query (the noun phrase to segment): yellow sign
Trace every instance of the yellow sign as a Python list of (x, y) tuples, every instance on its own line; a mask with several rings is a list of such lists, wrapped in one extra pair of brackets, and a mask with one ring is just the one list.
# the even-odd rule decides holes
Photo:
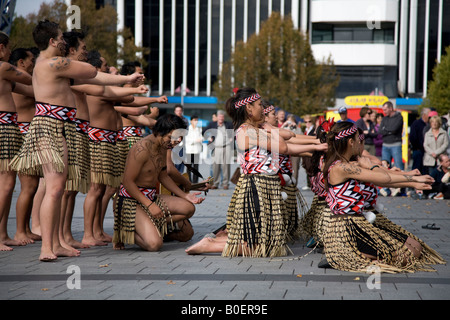
[(378, 106), (382, 105), (389, 100), (386, 96), (364, 95), (357, 95), (353, 96), (347, 96), (344, 101), (346, 105), (353, 106)]

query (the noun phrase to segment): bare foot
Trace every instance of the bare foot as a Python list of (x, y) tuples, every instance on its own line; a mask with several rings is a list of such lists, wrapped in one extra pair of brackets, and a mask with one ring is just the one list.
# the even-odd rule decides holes
[(106, 233), (104, 232), (103, 231), (99, 237), (97, 237), (97, 238), (104, 242), (111, 243), (112, 241), (112, 237)]
[(186, 249), (185, 252), (190, 255), (202, 254), (203, 253), (208, 252), (210, 251), (206, 249), (209, 248), (213, 239), (211, 238), (203, 238), (203, 239)]
[(60, 246), (58, 247), (53, 249), (54, 254), (58, 257), (75, 257), (80, 256), (80, 251), (77, 250), (73, 248), (66, 248), (62, 246)]
[(34, 240), (29, 237), (28, 236), (26, 233), (17, 233), (17, 231), (14, 237), (14, 240), (26, 244), (34, 243)]
[(7, 246), (0, 242), (0, 251), (11, 251), (14, 249), (12, 248)]
[(92, 237), (87, 238), (83, 237), (82, 242), (82, 244), (90, 246), (106, 246), (107, 244), (106, 242), (99, 240), (96, 239)]
[(22, 246), (26, 245), (26, 243), (22, 241), (15, 240), (8, 237), (8, 238), (0, 240), (0, 244), (1, 243), (7, 246)]
[(113, 249), (116, 250), (124, 250), (125, 248), (124, 243), (120, 242), (116, 243), (113, 243)]
[(90, 246), (81, 242), (75, 240), (75, 239), (72, 238), (68, 240), (65, 240), (67, 244), (76, 249), (83, 249), (90, 248)]
[(41, 250), (41, 254), (40, 255), (39, 260), (43, 262), (52, 262), (56, 260), (57, 260), (57, 256), (52, 252), (45, 252)]
[(27, 231), (27, 237), (33, 240), (34, 241), (41, 241), (42, 239), (40, 235), (32, 233), (31, 231)]

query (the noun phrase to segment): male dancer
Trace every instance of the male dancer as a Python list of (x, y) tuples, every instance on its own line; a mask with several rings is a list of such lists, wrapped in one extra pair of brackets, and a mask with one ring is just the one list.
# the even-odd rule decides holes
[[(10, 164), (12, 169), (17, 171), (26, 170), (42, 170), (45, 183), (45, 194), (42, 200), (40, 215), (42, 238), (41, 252), (39, 257), (40, 261), (54, 261), (59, 256), (77, 256), (80, 252), (62, 247), (59, 239), (58, 228), (61, 209), (61, 201), (68, 175), (68, 160), (72, 155), (67, 152), (73, 147), (70, 134), (76, 131), (74, 121), (76, 113), (76, 103), (70, 87), (71, 82), (83, 81), (90, 83), (100, 83), (109, 80), (105, 77), (97, 74), (97, 69), (86, 63), (69, 59), (65, 57), (66, 46), (61, 29), (57, 23), (46, 20), (39, 22), (33, 31), (33, 38), (40, 51), (33, 74), (33, 88), (36, 101), (36, 114), (31, 123), (29, 132), (19, 153)], [(116, 79), (111, 82), (132, 82), (142, 77), (135, 77)]]

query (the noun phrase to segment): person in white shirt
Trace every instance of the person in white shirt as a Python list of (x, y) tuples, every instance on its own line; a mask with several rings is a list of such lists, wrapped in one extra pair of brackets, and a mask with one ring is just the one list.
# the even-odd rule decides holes
[[(203, 141), (202, 131), (201, 127), (198, 127), (198, 116), (196, 115), (191, 116), (190, 124), (188, 129), (188, 133), (185, 138), (186, 147), (186, 160), (189, 165), (190, 163), (192, 167), (198, 170), (200, 161), (200, 155), (202, 151), (202, 139)], [(196, 183), (198, 182), (198, 176), (197, 176), (189, 171), (189, 178), (191, 182)]]

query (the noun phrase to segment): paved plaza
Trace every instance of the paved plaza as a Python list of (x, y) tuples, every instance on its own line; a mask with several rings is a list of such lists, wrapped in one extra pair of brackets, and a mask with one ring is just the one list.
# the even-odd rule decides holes
[[(228, 190), (211, 190), (202, 204), (197, 206), (197, 210), (191, 221), (195, 231), (194, 238), (187, 243), (171, 242), (165, 243), (161, 252), (145, 252), (134, 246), (127, 246), (126, 250), (114, 251), (111, 246), (83, 249), (80, 258), (60, 258), (54, 263), (39, 263), (40, 243), (14, 248), (13, 252), (0, 252), (0, 300), (187, 300), (191, 301), (214, 300), (226, 301), (315, 300), (450, 300), (450, 269), (448, 265), (435, 265), (436, 272), (422, 272), (411, 274), (388, 274), (374, 275), (345, 272), (331, 269), (321, 269), (316, 266), (325, 256), (319, 251), (306, 248), (304, 242), (289, 244), (295, 255), (284, 258), (224, 258), (217, 254), (190, 256), (185, 253), (185, 249), (222, 225), (225, 221), (227, 207), (233, 191), (233, 186)], [(450, 200), (414, 200), (408, 197), (380, 197), (379, 201), (384, 204), (387, 217), (412, 232), (441, 254), (446, 261), (450, 261)], [(78, 195), (73, 222), (73, 232), (76, 239), (81, 239), (83, 232), (83, 204), (85, 195)], [(21, 187), (17, 182), (8, 226), (9, 236), (15, 236), (15, 203)], [(105, 229), (111, 236), (113, 232), (113, 213), (110, 205), (105, 220)], [(434, 222), (441, 230), (427, 230), (421, 226)], [(302, 192), (309, 205), (313, 194), (308, 190)], [(209, 176), (209, 167), (201, 166), (202, 175)], [(300, 176), (299, 187), (304, 185), (304, 176)]]

